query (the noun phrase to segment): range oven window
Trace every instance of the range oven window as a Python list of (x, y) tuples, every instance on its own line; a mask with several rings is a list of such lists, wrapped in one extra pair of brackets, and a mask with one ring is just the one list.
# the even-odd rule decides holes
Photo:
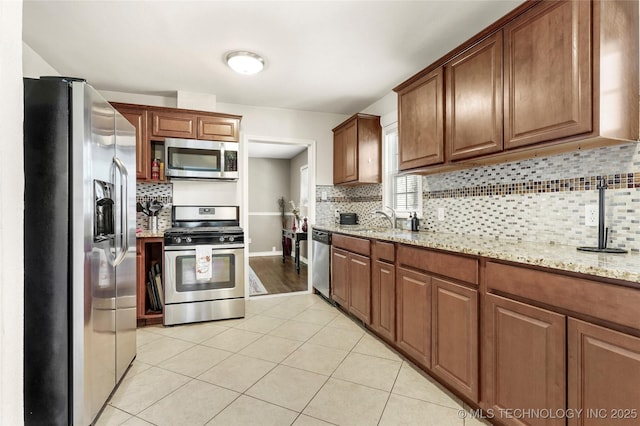
[(236, 259), (234, 254), (213, 254), (212, 256), (212, 277), (209, 281), (196, 280), (196, 255), (177, 256), (175, 259), (176, 275), (176, 290), (179, 292), (187, 292), (235, 288), (235, 265)]
[(198, 171), (221, 171), (221, 158), (219, 150), (172, 147), (168, 147), (168, 167), (172, 169)]

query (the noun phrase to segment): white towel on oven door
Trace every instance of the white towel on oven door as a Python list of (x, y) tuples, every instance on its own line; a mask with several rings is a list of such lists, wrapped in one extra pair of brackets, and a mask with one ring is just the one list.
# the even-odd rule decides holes
[(213, 247), (206, 245), (197, 245), (196, 248), (196, 260), (195, 264), (196, 270), (196, 280), (210, 280), (212, 276), (212, 253)]

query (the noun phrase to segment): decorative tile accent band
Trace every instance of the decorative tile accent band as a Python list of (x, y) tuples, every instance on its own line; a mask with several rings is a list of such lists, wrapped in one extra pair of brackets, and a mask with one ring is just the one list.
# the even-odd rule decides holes
[(334, 203), (341, 202), (345, 203), (350, 202), (371, 202), (382, 201), (382, 195), (378, 196), (374, 196), (352, 197), (327, 197), (327, 200), (323, 200), (318, 196), (316, 196), (316, 203)]
[[(541, 181), (535, 181), (512, 183), (504, 183), (480, 186), (454, 188), (423, 192), (424, 199), (431, 199), (454, 198), (483, 196), (516, 195), (562, 192), (587, 191), (595, 189), (602, 176), (590, 176), (565, 179), (552, 179)], [(627, 173), (619, 173), (612, 175), (603, 175), (607, 182), (608, 189), (623, 189), (640, 188), (640, 172), (629, 172)]]

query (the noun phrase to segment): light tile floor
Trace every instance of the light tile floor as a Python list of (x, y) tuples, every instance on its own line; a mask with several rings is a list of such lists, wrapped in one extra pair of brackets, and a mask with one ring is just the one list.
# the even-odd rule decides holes
[(468, 415), (468, 407), (349, 317), (315, 294), (250, 299), (246, 303), (246, 317), (242, 319), (183, 325), (170, 327), (155, 326), (137, 329), (138, 354), (135, 361), (98, 420), (97, 425), (296, 425), (450, 425), (463, 426), (484, 424)]

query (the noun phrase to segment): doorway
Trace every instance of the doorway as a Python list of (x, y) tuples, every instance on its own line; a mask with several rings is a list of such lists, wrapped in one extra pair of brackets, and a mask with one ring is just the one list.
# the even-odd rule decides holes
[[(243, 203), (243, 224), (247, 243), (245, 267), (246, 272), (246, 297), (266, 297), (311, 291), (312, 286), (311, 281), (311, 242), (305, 238), (311, 233), (299, 234), (306, 217), (308, 225), (315, 220), (315, 141), (311, 140), (252, 136), (243, 136), (243, 149), (242, 160), (244, 164)], [(295, 262), (295, 243), (287, 238), (283, 246), (283, 229), (291, 230), (295, 219), (299, 246), (299, 271)]]

